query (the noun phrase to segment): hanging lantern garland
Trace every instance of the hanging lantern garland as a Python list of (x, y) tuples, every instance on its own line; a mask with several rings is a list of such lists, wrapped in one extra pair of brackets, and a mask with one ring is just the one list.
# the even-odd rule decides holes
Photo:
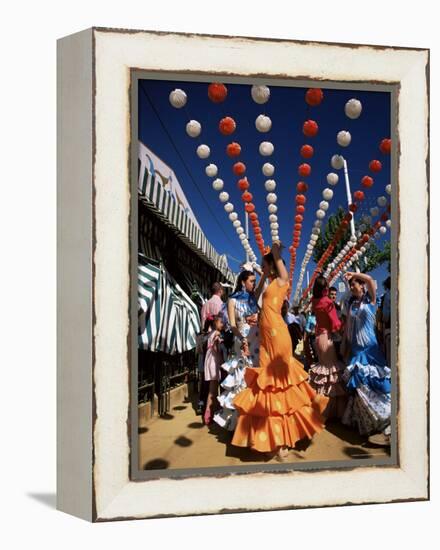
[[(298, 168), (298, 174), (301, 179), (297, 184), (296, 188), (295, 205), (295, 220), (292, 236), (292, 243), (289, 249), (290, 255), (289, 278), (289, 298), (292, 290), (293, 276), (295, 270), (297, 250), (300, 244), (301, 233), (306, 201), (306, 193), (308, 189), (308, 184), (303, 180), (311, 176), (312, 168), (309, 162), (302, 162)], [(324, 98), (324, 94), (321, 88), (309, 88), (305, 94), (305, 101), (309, 107), (314, 107), (319, 106), (322, 102)], [(307, 119), (303, 124), (302, 131), (305, 137), (312, 138), (318, 134), (319, 130), (318, 123), (312, 119)], [(314, 147), (307, 142), (300, 147), (300, 155), (304, 161), (308, 161), (315, 155)]]
[[(239, 218), (238, 213), (234, 210), (234, 206), (229, 200), (229, 195), (224, 189), (224, 181), (218, 177), (218, 168), (214, 163), (210, 163), (205, 167), (205, 172), (208, 177), (213, 178), (212, 185), (213, 189), (219, 193), (219, 200), (224, 204), (224, 209), (233, 225), (243, 247), (251, 260), (255, 262), (257, 258), (250, 244), (247, 236)], [(226, 86), (220, 83), (213, 83), (208, 86), (208, 96), (211, 101), (215, 103), (221, 103), (227, 98), (227, 90)], [(181, 108), (185, 106), (187, 102), (187, 95), (183, 90), (175, 89), (170, 93), (169, 98), (171, 105), (176, 108)], [(236, 130), (236, 125), (235, 120), (231, 117), (223, 117), (219, 123), (219, 131), (224, 135), (230, 135)], [(199, 138), (202, 131), (202, 125), (196, 120), (191, 119), (186, 125), (186, 132), (190, 138)], [(210, 157), (211, 152), (210, 147), (206, 144), (201, 144), (196, 148), (196, 153), (199, 158), (204, 160)], [(226, 151), (229, 157), (237, 157), (241, 152), (241, 146), (237, 143), (232, 141), (227, 147)], [(243, 175), (247, 169), (243, 162), (235, 162), (233, 169), (234, 173), (238, 175)], [(247, 198), (252, 198), (252, 194), (248, 193)]]

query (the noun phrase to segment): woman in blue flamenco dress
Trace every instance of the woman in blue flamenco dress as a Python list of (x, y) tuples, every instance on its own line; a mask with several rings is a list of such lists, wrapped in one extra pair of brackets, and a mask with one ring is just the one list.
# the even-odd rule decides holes
[(246, 388), (244, 377), (244, 371), (246, 367), (258, 367), (259, 351), (258, 318), (259, 309), (255, 293), (256, 276), (254, 272), (249, 270), (243, 270), (238, 277), (235, 291), (230, 297), (227, 304), (228, 317), (229, 325), (234, 335), (234, 348), (232, 357), (221, 366), (227, 375), (220, 385), (223, 391), (218, 399), (221, 409), (214, 415), (214, 421), (220, 426), (231, 432), (235, 429), (238, 413), (232, 402), (236, 395)]
[(348, 404), (342, 418), (343, 423), (356, 428), (362, 436), (382, 432), (389, 440), (391, 409), (391, 372), (386, 360), (379, 347), (375, 331), (376, 309), (376, 291), (373, 279), (368, 275), (361, 273), (346, 272), (345, 279), (349, 282), (351, 297), (348, 302), (345, 335), (346, 356), (350, 358), (343, 374), (347, 389), (350, 395)]

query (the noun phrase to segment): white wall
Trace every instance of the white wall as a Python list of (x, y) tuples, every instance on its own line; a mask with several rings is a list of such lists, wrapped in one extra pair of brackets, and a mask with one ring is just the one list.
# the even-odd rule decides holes
[[(40, 2), (6, 2), (2, 7), (1, 57), (0, 178), (2, 193), (0, 207), (1, 253), (1, 358), (2, 388), (0, 402), (2, 422), (1, 458), (2, 516), (1, 539), (9, 539), (6, 548), (24, 547), (76, 549), (80, 546), (110, 548), (152, 548), (152, 544), (190, 548), (231, 548), (231, 534), (237, 548), (316, 548), (323, 544), (326, 549), (399, 548), (424, 545), (429, 536), (437, 538), (439, 475), (439, 449), (437, 436), (431, 440), (432, 488), (434, 502), (228, 516), (114, 523), (94, 526), (54, 511), (55, 471), (55, 52), (55, 38), (95, 25), (117, 27), (366, 43), (432, 48), (432, 129), (432, 150), (438, 150), (439, 48), (434, 46), (438, 33), (432, 2), (424, 0), (409, 4), (371, 0), (366, 3), (331, 1), (290, 2), (275, 0), (268, 2), (153, 2), (125, 0)], [(431, 357), (432, 421), (434, 436), (438, 430), (440, 380), (437, 349), (433, 349)], [(438, 330), (437, 270), (433, 270), (432, 329), (433, 339)], [(433, 154), (431, 204), (439, 204), (437, 159)], [(437, 255), (433, 246), (431, 265), (435, 268)]]

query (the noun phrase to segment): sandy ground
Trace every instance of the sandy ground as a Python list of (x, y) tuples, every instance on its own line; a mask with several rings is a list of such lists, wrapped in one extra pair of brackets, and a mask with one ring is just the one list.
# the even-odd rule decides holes
[[(237, 447), (230, 444), (231, 434), (214, 424), (208, 427), (203, 424), (201, 417), (196, 415), (193, 403), (188, 399), (174, 406), (169, 413), (162, 417), (156, 417), (148, 421), (141, 421), (139, 428), (139, 469), (163, 469), (232, 466), (267, 463), (277, 463), (275, 458), (270, 459), (266, 456), (250, 450)], [(328, 424), (325, 430), (315, 436), (311, 442), (300, 442), (295, 449), (290, 451), (288, 461), (292, 463), (311, 461), (334, 460), (350, 460), (357, 461), (367, 458), (382, 458), (388, 456), (386, 449), (370, 445), (354, 431), (333, 422)]]

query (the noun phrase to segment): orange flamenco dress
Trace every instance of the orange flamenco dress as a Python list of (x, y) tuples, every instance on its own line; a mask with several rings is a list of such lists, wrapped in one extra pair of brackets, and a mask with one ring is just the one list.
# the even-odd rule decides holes
[(304, 438), (311, 438), (325, 427), (322, 413), (328, 402), (328, 397), (317, 394), (307, 381), (308, 376), (301, 363), (292, 356), (291, 340), (287, 326), (281, 314), (281, 308), (287, 293), (288, 285), (280, 286), (275, 278), (268, 286), (263, 295), (263, 301), (259, 324), (260, 341), (259, 356), (259, 368), (246, 368), (244, 375), (247, 387), (234, 398), (233, 403), (239, 414), (237, 424), (232, 441), (233, 445), (251, 448), (260, 452), (273, 452), (279, 447), (294, 447), (296, 442)]

